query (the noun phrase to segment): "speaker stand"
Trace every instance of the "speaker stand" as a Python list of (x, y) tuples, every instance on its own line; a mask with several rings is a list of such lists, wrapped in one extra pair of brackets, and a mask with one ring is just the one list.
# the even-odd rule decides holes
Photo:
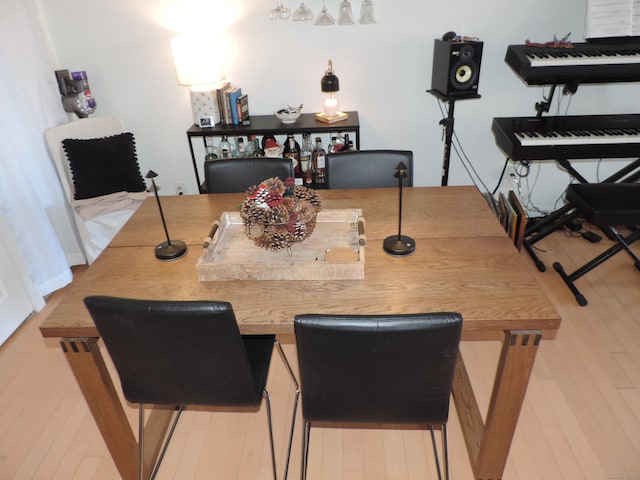
[(451, 148), (454, 129), (454, 116), (455, 100), (476, 99), (482, 97), (478, 94), (476, 94), (461, 96), (447, 96), (435, 90), (429, 90), (427, 91), (441, 100), (449, 103), (447, 118), (441, 120), (439, 124), (445, 126), (445, 140), (441, 181), (441, 186), (447, 186), (448, 182)]

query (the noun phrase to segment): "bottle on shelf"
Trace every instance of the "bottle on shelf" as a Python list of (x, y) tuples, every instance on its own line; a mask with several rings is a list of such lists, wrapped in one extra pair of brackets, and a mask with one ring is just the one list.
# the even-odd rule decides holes
[(313, 147), (311, 141), (311, 137), (309, 133), (304, 133), (302, 139), (302, 144), (300, 152), (300, 163), (303, 179), (303, 185), (307, 187), (312, 187), (313, 183), (313, 164), (312, 160), (313, 152)]
[(246, 148), (244, 143), (244, 139), (242, 137), (238, 137), (237, 140), (237, 152), (235, 156), (240, 158), (247, 157)]
[(353, 150), (353, 144), (349, 137), (349, 134), (345, 134), (344, 137), (344, 143), (342, 152), (343, 151), (349, 151)]
[(205, 157), (205, 161), (214, 160), (218, 159), (217, 150), (213, 143), (213, 137), (205, 137), (205, 148), (206, 152)]
[(338, 145), (337, 142), (337, 138), (336, 136), (332, 136), (331, 139), (331, 143), (328, 147), (328, 153), (332, 154), (337, 152), (340, 150)]
[(324, 186), (326, 179), (326, 153), (323, 147), (321, 137), (316, 137), (315, 142), (315, 148), (313, 152), (313, 157), (314, 179), (316, 186)]
[(295, 139), (294, 134), (288, 134), (286, 143), (285, 144), (283, 152), (283, 158), (290, 158), (293, 164), (294, 170), (294, 175), (296, 184), (302, 185), (302, 172), (300, 162), (300, 151), (301, 149), (299, 143)]
[(234, 150), (231, 143), (226, 135), (223, 135), (218, 148), (218, 152), (219, 158), (232, 158), (234, 155)]
[(256, 135), (253, 134), (248, 136), (248, 141), (250, 145), (251, 143), (251, 156), (258, 157), (264, 156), (264, 151), (259, 140), (257, 139)]

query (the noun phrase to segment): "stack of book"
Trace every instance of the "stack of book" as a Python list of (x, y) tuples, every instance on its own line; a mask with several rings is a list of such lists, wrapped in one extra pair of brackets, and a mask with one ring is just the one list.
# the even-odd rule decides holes
[(216, 89), (216, 99), (218, 114), (216, 119), (216, 123), (243, 125), (250, 125), (249, 106), (247, 94), (243, 94), (242, 89), (231, 85), (229, 81), (223, 81)]

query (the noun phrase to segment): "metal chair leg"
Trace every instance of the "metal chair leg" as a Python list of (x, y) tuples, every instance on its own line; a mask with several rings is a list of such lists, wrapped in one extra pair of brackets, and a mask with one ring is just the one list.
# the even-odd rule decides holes
[(265, 400), (267, 411), (267, 418), (269, 434), (270, 443), (271, 451), (271, 455), (273, 475), (274, 480), (277, 480), (277, 471), (275, 455), (275, 449), (272, 424), (271, 405), (269, 394), (266, 388), (263, 392), (263, 396)]
[(433, 425), (429, 425), (434, 455), (434, 459), (435, 461), (438, 478), (440, 480), (442, 480), (442, 472), (439, 460), (439, 456), (437, 447), (436, 442), (434, 429)]
[(304, 424), (304, 428), (302, 442), (301, 465), (301, 480), (306, 480), (307, 476), (308, 459), (309, 451), (310, 432), (311, 428), (311, 423), (305, 420)]
[(449, 480), (449, 461), (448, 448), (447, 425), (443, 423), (441, 434), (442, 434), (443, 452), (443, 458), (445, 477), (446, 480)]
[(294, 435), (296, 417), (299, 400), (300, 392), (299, 384), (297, 380), (280, 342), (276, 339), (274, 343), (277, 347), (284, 364), (295, 386), (295, 395), (292, 418), (289, 441), (288, 446), (283, 480), (287, 480), (291, 454)]
[[(447, 433), (446, 424), (442, 424), (441, 427), (442, 453), (442, 461), (444, 469), (444, 476), (445, 480), (449, 480), (449, 468), (448, 445)], [(434, 457), (437, 471), (438, 479), (441, 480), (443, 479), (442, 470), (440, 463), (438, 451), (435, 437), (434, 426), (430, 425), (430, 430), (434, 454)]]
[[(140, 403), (139, 406), (138, 445), (138, 480), (144, 480), (144, 428), (145, 424), (144, 413), (144, 404)], [(184, 406), (179, 406), (176, 414), (158, 457), (150, 475), (148, 480), (153, 480), (156, 476), (166, 452), (171, 439), (175, 430), (176, 426), (184, 408)]]

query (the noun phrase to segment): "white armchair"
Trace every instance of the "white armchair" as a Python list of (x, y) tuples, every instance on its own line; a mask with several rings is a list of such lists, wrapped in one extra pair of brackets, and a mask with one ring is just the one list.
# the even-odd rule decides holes
[(135, 143), (132, 134), (126, 132), (123, 122), (118, 117), (105, 117), (101, 118), (84, 118), (48, 129), (45, 133), (45, 138), (50, 155), (54, 163), (66, 197), (72, 210), (79, 238), (88, 264), (92, 263), (148, 195), (144, 181), (140, 173), (135, 152)]

